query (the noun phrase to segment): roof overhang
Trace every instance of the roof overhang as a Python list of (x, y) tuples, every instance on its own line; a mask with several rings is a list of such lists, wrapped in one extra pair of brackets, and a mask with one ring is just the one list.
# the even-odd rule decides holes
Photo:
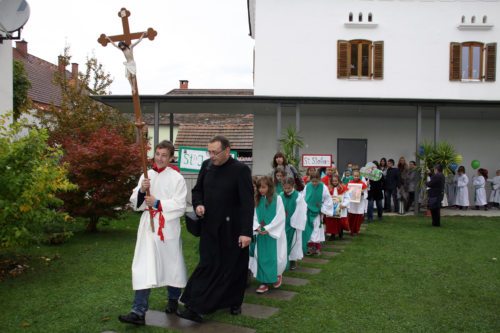
[[(280, 104), (284, 115), (294, 113), (296, 104), (300, 105), (300, 116), (311, 115), (320, 116), (327, 115), (350, 116), (414, 117), (414, 111), (419, 106), (428, 111), (438, 107), (443, 117), (460, 118), (473, 118), (500, 119), (500, 101), (462, 100), (417, 99), (377, 98), (335, 98), (313, 97), (265, 96), (183, 96), (161, 95), (145, 95), (140, 97), (142, 113), (154, 113), (157, 105), (159, 113), (204, 113), (275, 115), (277, 108)], [(93, 96), (94, 99), (117, 109), (123, 113), (134, 113), (131, 95), (107, 95), (105, 96)]]

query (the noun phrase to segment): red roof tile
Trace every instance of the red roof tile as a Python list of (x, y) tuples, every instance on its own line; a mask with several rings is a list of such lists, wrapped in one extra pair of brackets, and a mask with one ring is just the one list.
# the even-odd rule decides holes
[(227, 124), (223, 125), (217, 124), (208, 125), (196, 124), (181, 124), (175, 142), (176, 149), (180, 146), (197, 147), (205, 148), (210, 139), (217, 135), (224, 135), (231, 143), (232, 149), (239, 150), (251, 150), (253, 143), (253, 122), (246, 124)]
[[(61, 92), (58, 86), (53, 83), (54, 73), (58, 71), (58, 66), (30, 54), (25, 55), (15, 48), (13, 48), (13, 58), (23, 62), (27, 76), (31, 83), (31, 87), (28, 92), (28, 96), (35, 104), (44, 104), (48, 105), (53, 104), (56, 106), (61, 106)], [(72, 75), (67, 71), (65, 72), (68, 76)]]

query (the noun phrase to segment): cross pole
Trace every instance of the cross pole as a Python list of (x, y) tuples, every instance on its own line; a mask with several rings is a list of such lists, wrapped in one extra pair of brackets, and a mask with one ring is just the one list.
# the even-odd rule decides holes
[[(130, 12), (125, 8), (121, 8), (117, 15), (122, 19), (123, 34), (119, 35), (107, 36), (105, 34), (101, 34), (97, 41), (103, 46), (106, 47), (109, 42), (125, 42), (129, 47), (132, 43), (132, 40), (139, 39), (146, 36), (150, 40), (154, 40), (157, 34), (155, 30), (151, 28), (144, 32), (130, 33), (128, 18), (130, 16)], [(138, 92), (137, 79), (135, 74), (130, 74), (130, 82), (132, 86), (132, 94), (135, 117), (135, 125), (138, 131), (139, 144), (141, 148), (142, 167), (144, 176), (144, 178), (148, 178), (147, 172), (146, 153), (143, 136), (143, 128), (145, 124), (142, 119), (139, 94)], [(150, 223), (152, 231), (154, 232), (153, 210), (152, 207), (148, 207), (150, 215)], [(148, 188), (146, 195), (149, 196), (150, 192)]]

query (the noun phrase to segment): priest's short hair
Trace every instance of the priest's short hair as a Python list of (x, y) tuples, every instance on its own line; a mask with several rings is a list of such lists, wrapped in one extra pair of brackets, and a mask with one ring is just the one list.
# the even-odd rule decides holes
[(209, 143), (220, 142), (222, 150), (224, 150), (229, 147), (231, 147), (230, 142), (226, 137), (221, 135), (216, 135), (218, 136), (214, 136), (209, 142)]

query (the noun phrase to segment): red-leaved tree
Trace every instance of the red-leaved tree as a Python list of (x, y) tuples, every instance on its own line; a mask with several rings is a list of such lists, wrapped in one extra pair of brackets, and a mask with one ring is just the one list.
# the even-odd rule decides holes
[(87, 230), (93, 232), (97, 230), (97, 225), (101, 217), (116, 217), (125, 207), (131, 194), (131, 190), (137, 183), (140, 173), (140, 150), (138, 145), (128, 143), (125, 138), (113, 129), (102, 128), (92, 133), (89, 137), (84, 137), (80, 131), (62, 141), (65, 152), (63, 161), (69, 163), (69, 180), (78, 185), (78, 190), (62, 194), (65, 209), (73, 215), (88, 218)]
[[(100, 217), (115, 217), (127, 204), (132, 189), (136, 184), (141, 173), (139, 148), (136, 142), (135, 129), (132, 122), (123, 117), (118, 111), (92, 99), (89, 95), (106, 95), (112, 80), (95, 58), (87, 59), (85, 73), (79, 73), (78, 79), (71, 78), (65, 73), (55, 73), (54, 82), (60, 89), (62, 98), (59, 106), (54, 105), (48, 110), (40, 110), (38, 115), (42, 126), (46, 127), (49, 133), (49, 143), (64, 150), (63, 161), (69, 164), (69, 179), (79, 187), (77, 191), (60, 195), (66, 210), (71, 216), (87, 218), (87, 231), (96, 231)], [(69, 65), (71, 57), (67, 48), (61, 60)]]

